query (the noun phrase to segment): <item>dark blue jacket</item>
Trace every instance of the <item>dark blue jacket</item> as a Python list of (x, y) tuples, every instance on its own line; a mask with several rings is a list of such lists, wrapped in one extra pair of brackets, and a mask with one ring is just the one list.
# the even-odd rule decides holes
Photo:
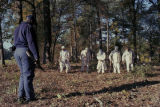
[(16, 29), (14, 33), (14, 45), (16, 48), (21, 47), (25, 47), (29, 48), (29, 49), (32, 53), (35, 59), (38, 59), (39, 55), (38, 57), (38, 53), (36, 45), (35, 36), (36, 36), (34, 31), (32, 25), (27, 22), (22, 22)]

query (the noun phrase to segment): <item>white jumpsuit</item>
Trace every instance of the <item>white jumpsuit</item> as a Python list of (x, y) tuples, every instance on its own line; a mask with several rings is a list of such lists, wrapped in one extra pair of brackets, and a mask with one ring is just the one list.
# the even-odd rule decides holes
[(84, 67), (86, 66), (87, 73), (89, 69), (89, 68), (90, 54), (88, 50), (86, 49), (85, 49), (81, 51), (81, 57), (80, 55), (81, 63), (81, 71), (84, 71)]
[(62, 72), (64, 67), (66, 67), (66, 72), (67, 74), (70, 68), (70, 61), (69, 63), (70, 56), (68, 51), (66, 50), (62, 50), (60, 53), (59, 63), (60, 67), (60, 72)]
[(132, 71), (133, 69), (133, 53), (130, 51), (127, 50), (123, 53), (122, 58), (122, 62), (125, 62), (126, 64), (127, 72), (131, 71), (130, 70), (130, 66)]
[(97, 55), (98, 64), (97, 65), (97, 72), (100, 73), (100, 72), (104, 73), (107, 68), (106, 65), (105, 61), (106, 57), (106, 55), (103, 51), (102, 53), (98, 52)]
[(120, 66), (121, 56), (119, 51), (112, 51), (109, 56), (110, 63), (111, 61), (113, 65), (113, 72), (116, 73), (118, 73), (116, 72), (120, 73)]

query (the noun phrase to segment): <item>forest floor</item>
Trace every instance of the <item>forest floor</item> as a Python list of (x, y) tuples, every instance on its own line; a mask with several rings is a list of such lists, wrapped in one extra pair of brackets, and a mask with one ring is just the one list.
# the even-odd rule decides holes
[(98, 74), (95, 70), (89, 73), (85, 72), (80, 72), (80, 66), (76, 65), (72, 65), (72, 69), (67, 75), (65, 72), (61, 73), (57, 70), (43, 66), (45, 68), (45, 72), (36, 69), (35, 74), (34, 83), (34, 87), (37, 100), (26, 104), (17, 104), (17, 93), (19, 77), (20, 74), (17, 66), (13, 64), (8, 66), (0, 69), (0, 106), (5, 107), (126, 107), (130, 106), (134, 107), (138, 107), (142, 106), (147, 107), (160, 107), (160, 66), (154, 66), (151, 73), (149, 73), (144, 77), (136, 77), (131, 74), (133, 73), (127, 73), (126, 71), (122, 71), (121, 74), (116, 74), (109, 72), (104, 73), (106, 74)]

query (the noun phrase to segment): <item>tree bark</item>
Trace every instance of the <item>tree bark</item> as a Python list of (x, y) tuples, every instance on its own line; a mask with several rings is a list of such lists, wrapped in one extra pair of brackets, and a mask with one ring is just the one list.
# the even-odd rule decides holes
[[(159, 18), (160, 16), (160, 0), (157, 0), (158, 8)], [(160, 46), (158, 52), (159, 50), (159, 64), (160, 62)], [(160, 19), (159, 21), (159, 31), (160, 29)]]
[(3, 46), (2, 33), (1, 22), (1, 18), (0, 20), (0, 51), (1, 57), (2, 65), (5, 65), (4, 52)]
[(36, 8), (35, 4), (35, 0), (32, 0), (32, 5), (33, 3), (32, 8), (33, 8), (32, 15), (34, 16), (35, 20), (34, 19), (35, 23), (35, 28), (34, 26), (35, 34), (35, 41), (36, 47), (38, 54), (39, 57), (39, 49), (38, 45), (37, 32), (37, 25), (38, 27), (37, 19)]
[(76, 23), (76, 19), (74, 15), (74, 41), (75, 39), (74, 45), (75, 57), (75, 62), (79, 61), (78, 60), (78, 56), (77, 45), (77, 34)]
[(107, 22), (107, 57), (109, 54), (109, 21), (108, 17), (106, 18)]
[(71, 31), (70, 38), (70, 55), (71, 53), (70, 57), (71, 55), (71, 59), (73, 62), (73, 49), (72, 42), (73, 32), (71, 28), (70, 33)]
[(19, 25), (23, 20), (23, 10), (22, 6), (23, 8), (22, 0), (19, 0), (19, 14), (20, 18), (19, 21)]
[(93, 59), (93, 51), (92, 53), (93, 49), (92, 42), (93, 44), (92, 37), (92, 23), (90, 21), (89, 25), (89, 29), (90, 37), (89, 36), (90, 40), (89, 38), (90, 42), (89, 40), (90, 44), (89, 42), (89, 47), (91, 58), (92, 61)]
[(98, 0), (97, 3), (98, 3), (96, 9), (97, 7), (97, 17), (98, 21), (99, 35), (99, 49), (102, 49), (102, 37), (101, 24), (100, 11), (100, 7), (98, 2), (99, 2)]
[(60, 21), (62, 12), (60, 10), (58, 21), (58, 25), (57, 28), (59, 29), (57, 29), (54, 41), (53, 46), (51, 58), (51, 61), (54, 62), (55, 51), (58, 37), (59, 37), (60, 33), (61, 25), (60, 26), (61, 19)]
[[(44, 25), (44, 30), (45, 42), (44, 47), (43, 62), (45, 65), (46, 61), (46, 54), (48, 54), (48, 58), (48, 59), (51, 64), (51, 56), (50, 52), (52, 39), (51, 38), (51, 25), (50, 10), (50, 1), (48, 0), (43, 0), (43, 11)], [(46, 48), (47, 50), (48, 48), (48, 53), (47, 52)]]
[(133, 16), (132, 21), (132, 26), (133, 38), (134, 52), (135, 56), (134, 61), (134, 63), (137, 63), (137, 33), (136, 35), (137, 29), (137, 21), (136, 23), (137, 19), (137, 10), (135, 8), (135, 0), (132, 0), (132, 12)]
[(56, 37), (55, 37), (53, 46), (52, 57), (52, 62), (54, 62), (55, 50), (56, 45), (57, 41), (57, 38), (58, 36), (56, 32)]
[(73, 3), (73, 14), (72, 12), (73, 18), (73, 24), (74, 22), (73, 27), (73, 29), (74, 33), (73, 31), (74, 36), (73, 34), (74, 38), (74, 56), (75, 62), (78, 62), (78, 57), (77, 44), (77, 27), (76, 29), (77, 25), (77, 21), (75, 13), (76, 11), (75, 3), (76, 5), (75, 0), (71, 0)]
[(150, 32), (149, 39), (150, 52), (150, 61), (151, 61), (154, 53), (153, 52), (152, 37), (152, 32)]

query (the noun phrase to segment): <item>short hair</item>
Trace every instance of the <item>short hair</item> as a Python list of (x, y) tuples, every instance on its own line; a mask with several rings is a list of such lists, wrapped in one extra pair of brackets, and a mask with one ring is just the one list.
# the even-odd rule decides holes
[(118, 46), (115, 46), (115, 50), (118, 50)]
[(33, 15), (29, 15), (25, 17), (28, 19), (26, 20), (30, 20), (34, 21), (35, 19)]

